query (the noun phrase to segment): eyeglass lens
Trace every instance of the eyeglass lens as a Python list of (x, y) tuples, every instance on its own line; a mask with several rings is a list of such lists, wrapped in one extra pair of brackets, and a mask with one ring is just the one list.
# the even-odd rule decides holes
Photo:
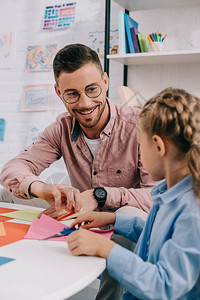
[[(81, 92), (80, 92), (76, 90), (69, 90), (63, 94), (63, 98), (66, 102), (71, 103), (78, 101), (80, 97)], [(86, 88), (84, 92), (89, 98), (94, 98), (98, 97), (101, 93), (101, 88), (100, 86), (96, 84), (97, 85), (92, 85)]]

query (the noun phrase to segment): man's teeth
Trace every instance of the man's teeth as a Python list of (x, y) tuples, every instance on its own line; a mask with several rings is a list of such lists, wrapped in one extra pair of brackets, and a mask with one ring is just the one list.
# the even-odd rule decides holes
[(95, 108), (92, 109), (92, 110), (85, 112), (78, 112), (80, 113), (84, 115), (85, 115), (89, 114), (93, 112)]

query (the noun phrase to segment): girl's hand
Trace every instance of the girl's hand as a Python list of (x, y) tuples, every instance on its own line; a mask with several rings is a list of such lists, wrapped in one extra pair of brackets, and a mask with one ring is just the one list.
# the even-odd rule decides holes
[(83, 255), (98, 256), (103, 258), (107, 258), (111, 250), (115, 244), (114, 242), (104, 237), (99, 234), (80, 228), (80, 229), (76, 231), (71, 233), (67, 238), (68, 246), (73, 255), (80, 256), (78, 255)]
[[(78, 226), (86, 229), (91, 228), (97, 227), (101, 227), (108, 224), (114, 224), (116, 219), (116, 217), (115, 213), (101, 212), (95, 212), (91, 211), (84, 214), (80, 214), (77, 218), (70, 226), (70, 228), (73, 228), (77, 223), (78, 225)], [(84, 223), (84, 225), (81, 224)]]

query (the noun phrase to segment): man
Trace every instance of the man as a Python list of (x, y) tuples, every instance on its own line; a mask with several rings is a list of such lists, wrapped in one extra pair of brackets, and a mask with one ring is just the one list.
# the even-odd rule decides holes
[[(12, 195), (21, 198), (30, 199), (34, 196), (44, 199), (51, 204), (55, 203), (58, 208), (64, 203), (70, 211), (75, 205), (75, 211), (80, 211), (82, 205), (86, 209), (95, 209), (98, 205), (98, 190), (94, 197), (94, 187), (106, 187), (99, 192), (105, 197), (99, 205), (105, 209), (115, 210), (121, 206), (128, 205), (137, 207), (147, 212), (151, 205), (148, 187), (153, 187), (147, 173), (143, 168), (140, 161), (139, 151), (136, 139), (136, 122), (138, 111), (133, 108), (114, 104), (107, 99), (106, 94), (108, 87), (108, 79), (107, 74), (103, 72), (101, 64), (96, 53), (86, 46), (79, 44), (73, 44), (65, 47), (58, 52), (54, 60), (55, 91), (63, 102), (68, 112), (58, 116), (56, 122), (47, 127), (37, 141), (4, 166), (0, 177), (1, 183)], [(63, 156), (71, 180), (72, 186), (46, 184), (39, 179), (38, 174), (62, 156)]]
[[(45, 199), (51, 206), (44, 212), (53, 217), (63, 214), (66, 210), (75, 212), (92, 210), (97, 208), (107, 210), (115, 210), (123, 206), (128, 205), (136, 207), (147, 212), (152, 204), (149, 192), (153, 184), (140, 162), (140, 155), (136, 137), (136, 126), (138, 111), (134, 108), (112, 103), (107, 99), (106, 94), (108, 87), (108, 76), (103, 71), (97, 54), (85, 45), (79, 44), (73, 44), (65, 47), (59, 51), (55, 57), (53, 65), (55, 80), (55, 91), (64, 104), (68, 112), (59, 115), (54, 123), (47, 127), (35, 143), (34, 143), (15, 158), (9, 161), (4, 167), (0, 176), (0, 182), (13, 196), (26, 199), (37, 197)], [(63, 156), (70, 178), (72, 187), (62, 184), (47, 184), (41, 181), (38, 176), (41, 172), (55, 161), (61, 158)]]

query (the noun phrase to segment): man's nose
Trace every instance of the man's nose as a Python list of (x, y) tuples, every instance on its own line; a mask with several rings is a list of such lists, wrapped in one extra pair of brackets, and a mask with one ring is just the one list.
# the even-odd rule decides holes
[(90, 101), (90, 98), (86, 95), (84, 91), (82, 92), (80, 92), (80, 97), (78, 103), (80, 107), (87, 107)]

